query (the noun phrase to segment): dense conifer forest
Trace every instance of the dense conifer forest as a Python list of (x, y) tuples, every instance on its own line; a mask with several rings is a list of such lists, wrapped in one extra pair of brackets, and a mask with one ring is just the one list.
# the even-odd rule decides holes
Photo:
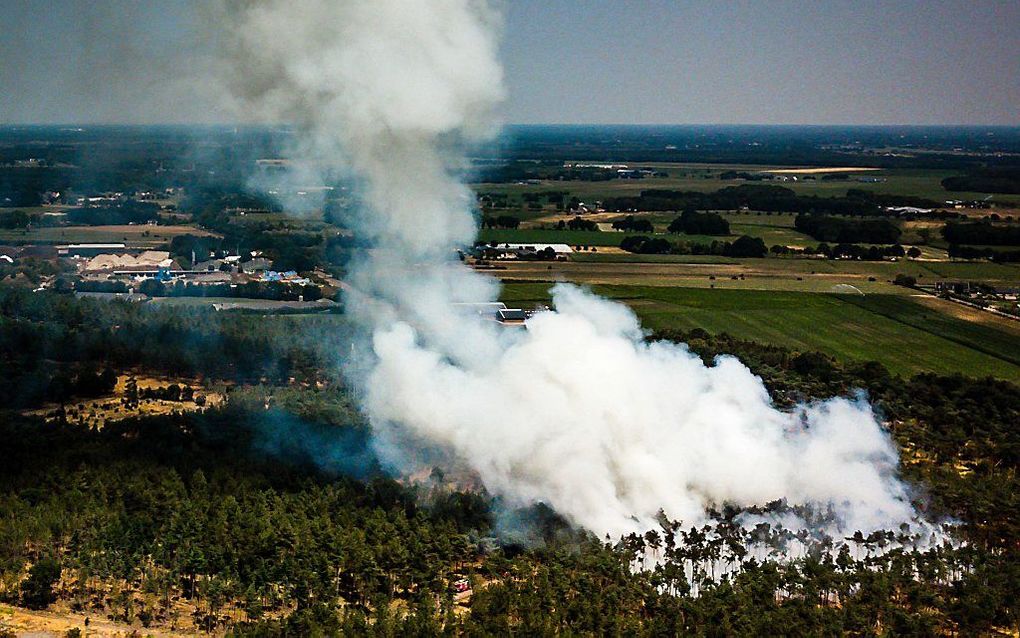
[[(414, 484), (389, 477), (372, 452), (370, 433), (338, 371), (343, 318), (226, 316), (208, 310), (159, 308), (75, 299), (65, 295), (6, 292), (0, 299), (0, 354), (7, 376), (0, 429), (5, 451), (0, 473), (0, 600), (33, 609), (62, 608), (147, 626), (184, 626), (248, 636), (321, 635), (831, 635), (835, 634), (980, 635), (1020, 629), (1020, 572), (1017, 538), (1020, 394), (1013, 385), (991, 379), (933, 376), (895, 377), (875, 363), (844, 365), (816, 352), (796, 352), (697, 331), (650, 336), (685, 342), (708, 362), (720, 353), (734, 353), (761, 375), (778, 405), (866, 390), (904, 452), (903, 474), (917, 487), (917, 500), (931, 517), (957, 520), (954, 543), (924, 547), (902, 530), (818, 541), (789, 561), (778, 560), (771, 550), (804, 540), (777, 526), (743, 531), (733, 522), (738, 513), (720, 502), (709, 526), (666, 520), (643, 536), (600, 539), (578, 530), (543, 506), (512, 512), (480, 489), (469, 489), (439, 472)], [(87, 395), (106, 392), (102, 374), (130, 368), (230, 384), (223, 403), (200, 410), (108, 420), (102, 427), (82, 425), (64, 411)], [(450, 587), (467, 578), (471, 594), (466, 600)], [(60, 405), (47, 415), (23, 411), (45, 405)], [(785, 503), (762, 504), (779, 512)]]

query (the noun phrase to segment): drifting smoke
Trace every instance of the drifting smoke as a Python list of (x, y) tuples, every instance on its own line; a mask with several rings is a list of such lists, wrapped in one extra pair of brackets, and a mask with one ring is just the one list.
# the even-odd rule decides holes
[(746, 508), (778, 499), (833, 512), (840, 530), (890, 529), (916, 518), (905, 485), (896, 478), (898, 454), (864, 400), (834, 399), (785, 412), (774, 409), (763, 383), (735, 358), (723, 357), (709, 367), (681, 345), (646, 342), (631, 310), (565, 284), (554, 288), (555, 311), (532, 317), (526, 331), (505, 332), (456, 305), (496, 299), (497, 283), (460, 265), (453, 250), (472, 241), (476, 232), (470, 191), (455, 178), (463, 163), (460, 150), (492, 133), (492, 112), (503, 96), (495, 35), (499, 19), (486, 4), (469, 0), (397, 1), (276, 0), (232, 6), (238, 93), (263, 117), (294, 122), (302, 133), (303, 151), (328, 172), (346, 174), (356, 180), (361, 200), (357, 231), (375, 245), (350, 275), (358, 293), (347, 300), (351, 312), (366, 330), (371, 358), (360, 371), (366, 409), (385, 460), (406, 473), (440, 460), (473, 468), (489, 491), (518, 506), (544, 502), (574, 523), (600, 534), (617, 535), (653, 527), (657, 513), (691, 522), (704, 520), (706, 509), (728, 504)]

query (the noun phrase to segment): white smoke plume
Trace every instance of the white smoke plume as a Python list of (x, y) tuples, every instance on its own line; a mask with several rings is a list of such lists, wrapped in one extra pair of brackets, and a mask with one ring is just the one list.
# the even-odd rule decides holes
[(495, 131), (492, 115), (503, 96), (497, 37), (499, 17), (485, 2), (469, 0), (268, 0), (230, 5), (237, 92), (248, 107), (267, 119), (292, 121), (301, 131), (305, 152), (323, 168), (355, 178), (362, 201), (357, 230), (377, 246), (353, 268), (352, 281), (359, 294), (348, 299), (349, 309), (371, 335), (371, 358), (363, 373), (366, 409), (388, 461), (408, 472), (439, 458), (473, 468), (489, 491), (516, 505), (544, 502), (575, 524), (599, 534), (617, 535), (651, 528), (660, 509), (673, 520), (702, 521), (708, 508), (728, 504), (750, 507), (778, 499), (834, 511), (841, 530), (892, 529), (916, 517), (905, 485), (897, 479), (897, 451), (866, 402), (835, 399), (786, 412), (775, 409), (762, 382), (735, 358), (723, 357), (709, 367), (680, 344), (647, 343), (631, 310), (564, 284), (554, 290), (555, 311), (534, 316), (525, 331), (505, 332), (455, 304), (495, 300), (497, 283), (462, 266), (453, 252), (476, 237), (471, 192), (454, 177), (464, 162), (459, 150)]

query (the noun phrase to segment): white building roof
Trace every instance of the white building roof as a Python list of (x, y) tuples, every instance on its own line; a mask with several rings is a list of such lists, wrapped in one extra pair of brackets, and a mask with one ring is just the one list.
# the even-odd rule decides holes
[(75, 244), (69, 244), (59, 248), (70, 249), (110, 249), (125, 248), (125, 243), (77, 243)]
[(503, 243), (497, 247), (512, 250), (533, 250), (537, 252), (550, 248), (557, 254), (568, 253), (574, 252), (570, 245), (563, 243)]
[(154, 270), (161, 267), (168, 268), (173, 264), (168, 251), (144, 251), (136, 257), (128, 254), (100, 254), (88, 261), (84, 271), (91, 272), (114, 270), (149, 269)]

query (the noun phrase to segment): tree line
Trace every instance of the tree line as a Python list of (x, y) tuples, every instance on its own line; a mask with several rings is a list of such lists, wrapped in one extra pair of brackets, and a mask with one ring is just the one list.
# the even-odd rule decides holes
[(826, 215), (804, 214), (796, 216), (794, 226), (797, 231), (804, 233), (819, 241), (847, 244), (865, 243), (882, 244), (895, 244), (899, 239), (902, 233), (899, 227), (890, 220), (882, 219), (868, 219), (864, 220), (844, 219)]
[(969, 223), (963, 222), (959, 223), (949, 222), (941, 230), (943, 237), (952, 244), (992, 246), (1020, 246), (1020, 225), (998, 225), (985, 221)]
[(640, 195), (609, 198), (604, 201), (604, 209), (614, 211), (680, 211), (690, 208), (701, 210), (738, 210), (742, 208), (759, 211), (799, 213), (821, 213), (835, 215), (875, 216), (885, 214), (880, 204), (871, 197), (852, 196), (826, 198), (822, 197), (798, 195), (792, 190), (783, 186), (755, 184), (744, 184), (736, 186), (729, 186), (710, 193), (654, 189), (641, 191)]

